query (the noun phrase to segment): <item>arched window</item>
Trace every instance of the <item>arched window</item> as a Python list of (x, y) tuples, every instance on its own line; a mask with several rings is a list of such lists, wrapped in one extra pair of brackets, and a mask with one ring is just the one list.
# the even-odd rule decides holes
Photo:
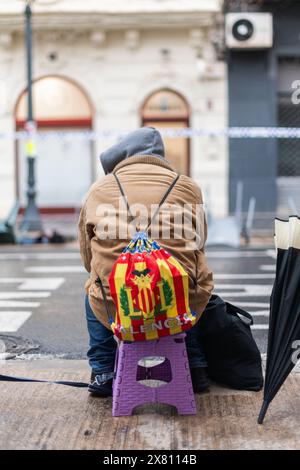
[[(82, 199), (92, 181), (92, 152), (91, 143), (87, 140), (65, 140), (58, 136), (37, 141), (36, 173), (37, 189), (37, 202), (42, 211), (69, 211), (81, 205)], [(45, 76), (33, 82), (33, 108), (34, 116), (39, 132), (70, 130), (77, 130), (83, 131), (92, 128), (92, 106), (84, 91), (75, 83), (67, 78), (56, 76)], [(25, 198), (27, 174), (26, 155), (24, 155), (24, 142), (20, 141), (17, 148), (17, 191), (22, 205), (25, 205)], [(15, 110), (16, 128), (23, 129), (27, 113), (27, 91), (25, 90), (18, 99)]]
[[(145, 126), (152, 126), (158, 128), (184, 128), (189, 126), (189, 107), (185, 99), (177, 93), (171, 90), (163, 89), (152, 94), (146, 99), (142, 108), (142, 124)], [(165, 145), (166, 157), (170, 162), (175, 170), (182, 174), (189, 174), (189, 140), (183, 137), (169, 138), (165, 137), (164, 140)]]
[[(90, 103), (86, 95), (74, 82), (64, 78), (56, 76), (48, 76), (37, 80), (33, 85), (33, 102), (34, 116), (37, 123), (38, 127), (60, 127), (64, 126), (69, 127), (77, 126), (82, 127), (91, 127), (92, 123), (92, 111)], [(16, 109), (16, 118), (17, 126), (21, 127), (26, 119), (27, 111), (27, 91), (24, 91), (17, 102)]]

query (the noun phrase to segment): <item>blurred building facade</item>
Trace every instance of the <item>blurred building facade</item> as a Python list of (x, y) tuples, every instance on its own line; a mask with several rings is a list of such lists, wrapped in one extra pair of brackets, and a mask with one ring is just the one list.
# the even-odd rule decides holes
[[(299, 25), (300, 11), (300, 2), (285, 0), (247, 0), (243, 1), (227, 0), (227, 12), (241, 12), (241, 17), (247, 12), (262, 13), (267, 12), (272, 14), (273, 24), (273, 46), (269, 48), (253, 49), (227, 49), (229, 96), (229, 126), (300, 127), (300, 104), (295, 102), (292, 97), (300, 86), (300, 29)], [(230, 208), (234, 208), (238, 180), (244, 183), (244, 210), (247, 210), (247, 204), (251, 196), (256, 197), (256, 210), (263, 215), (262, 229), (266, 220), (273, 226), (273, 217), (274, 213), (285, 217), (294, 211), (293, 206), (299, 210), (300, 204), (300, 139), (249, 139), (231, 139), (229, 146), (229, 166)]]
[[(107, 130), (130, 131), (142, 125), (152, 125), (159, 127), (223, 128), (227, 126), (227, 78), (225, 62), (218, 51), (222, 30), (222, 0), (71, 0), (38, 0), (33, 3), (33, 76), (34, 112), (39, 132), (72, 130), (78, 132), (90, 131), (103, 132)], [(0, 142), (0, 216), (4, 215), (17, 197), (25, 206), (26, 176), (26, 163), (22, 141), (16, 141), (7, 134), (23, 129), (26, 118), (26, 94), (24, 36), (24, 2), (17, 0), (2, 0), (0, 4), (0, 127), (2, 135)], [(98, 157), (101, 151), (114, 142), (114, 138), (93, 140), (52, 138), (38, 141), (37, 173), (38, 207), (48, 211), (70, 211), (80, 206), (83, 196), (90, 185), (101, 173)], [(177, 170), (190, 175), (201, 185), (211, 209), (217, 216), (226, 214), (228, 207), (228, 163), (226, 138), (222, 137), (181, 138), (165, 138), (168, 158)]]

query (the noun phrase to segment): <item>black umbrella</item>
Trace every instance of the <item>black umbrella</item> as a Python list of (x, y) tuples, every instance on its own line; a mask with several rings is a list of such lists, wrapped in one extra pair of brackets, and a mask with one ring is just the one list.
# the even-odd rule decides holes
[(266, 373), (264, 392), (264, 400), (257, 423), (262, 424), (269, 405), (296, 364), (295, 356), (295, 349), (299, 343), (296, 342), (300, 340), (300, 218), (292, 215), (287, 222), (279, 219), (275, 219), (275, 244), (277, 251), (276, 276), (271, 297)]

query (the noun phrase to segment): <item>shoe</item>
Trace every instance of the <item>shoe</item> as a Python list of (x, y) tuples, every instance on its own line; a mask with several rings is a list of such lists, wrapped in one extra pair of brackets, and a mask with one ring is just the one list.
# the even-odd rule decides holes
[(113, 373), (109, 373), (97, 374), (93, 372), (92, 371), (91, 377), (91, 381), (89, 386), (88, 389), (92, 396), (105, 397), (112, 396)]
[(208, 376), (207, 372), (206, 367), (194, 367), (196, 368), (191, 368), (190, 373), (191, 371), (191, 376), (193, 388), (194, 393), (201, 393), (208, 392), (209, 390), (209, 385)]

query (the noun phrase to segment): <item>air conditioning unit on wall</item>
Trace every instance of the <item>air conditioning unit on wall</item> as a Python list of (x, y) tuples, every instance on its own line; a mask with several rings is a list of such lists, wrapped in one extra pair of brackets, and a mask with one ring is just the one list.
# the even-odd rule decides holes
[(225, 19), (225, 25), (226, 31), (225, 35), (226, 39), (226, 47), (234, 49), (256, 49), (271, 48), (273, 45), (273, 17), (271, 13), (246, 13), (227, 13)]

